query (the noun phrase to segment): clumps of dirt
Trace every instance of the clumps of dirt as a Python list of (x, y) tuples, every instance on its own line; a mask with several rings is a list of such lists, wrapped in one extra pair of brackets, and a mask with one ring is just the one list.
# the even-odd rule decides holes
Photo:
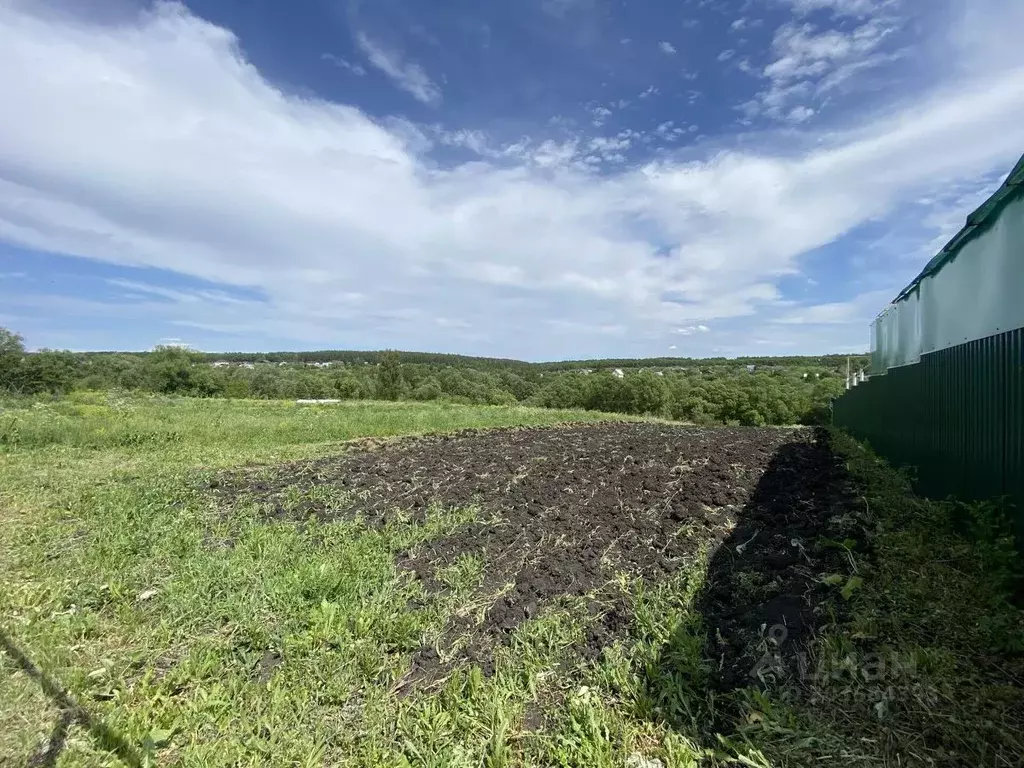
[(857, 558), (864, 564), (866, 560), (863, 508), (857, 501), (857, 491), (842, 459), (832, 451), (826, 431), (819, 431), (813, 440), (795, 440), (779, 447), (741, 513), (731, 534), (717, 549), (708, 566), (707, 587), (697, 603), (709, 631), (707, 656), (714, 660), (714, 681), (722, 692), (748, 686), (800, 685), (810, 662), (807, 653), (813, 635), (828, 621), (840, 618), (844, 601), (837, 598), (838, 586), (829, 584), (821, 577), (833, 575), (844, 580), (855, 575)]
[[(554, 427), (478, 430), (354, 445), (341, 456), (283, 465), (268, 475), (263, 467), (217, 477), (210, 486), (226, 496), (245, 495), (271, 503), (275, 516), (303, 518), (311, 514), (325, 520), (361, 517), (371, 526), (384, 524), (395, 517), (422, 521), (430, 505), (462, 506), (477, 504), (492, 510), (513, 510), (525, 517), (543, 516), (550, 522), (559, 522), (560, 515), (543, 514), (555, 508), (564, 513), (582, 509), (599, 516), (622, 511), (628, 513), (660, 502), (677, 521), (702, 506), (720, 507), (742, 501), (750, 479), (755, 480), (775, 449), (795, 433), (776, 429), (704, 428), (642, 423), (607, 423)], [(310, 497), (293, 509), (281, 504), (288, 492), (299, 496), (325, 484), (345, 493), (347, 499), (319, 502)], [(754, 476), (743, 477), (748, 468)]]
[(271, 648), (265, 652), (258, 663), (256, 669), (256, 678), (262, 684), (266, 684), (273, 676), (278, 667), (284, 663), (284, 659), (280, 652)]
[[(770, 504), (760, 486), (766, 469), (795, 446), (811, 446), (815, 440), (809, 430), (690, 427), (651, 423), (603, 424), (468, 432), (388, 442), (371, 450), (357, 449), (341, 456), (291, 465), (273, 477), (246, 482), (245, 475), (220, 480), (221, 490), (244, 490), (275, 505), (287, 489), (330, 485), (347, 492), (330, 502), (306, 501), (294, 514), (331, 519), (361, 517), (370, 525), (382, 525), (398, 515), (421, 519), (432, 505), (481, 507), (482, 520), (398, 555), (399, 565), (413, 573), (430, 592), (444, 589), (438, 573), (466, 555), (482, 555), (485, 569), (476, 595), (493, 600), (462, 659), (480, 663), (488, 673), (492, 645), (560, 598), (594, 596), (622, 571), (655, 582), (694, 564), (704, 551), (726, 538), (748, 509), (755, 525), (777, 525), (784, 517), (794, 525), (791, 538), (811, 534), (791, 493)], [(581, 655), (591, 659), (629, 626), (629, 611), (607, 592), (602, 603), (591, 603), (592, 619)], [(798, 565), (789, 549), (764, 549), (775, 541), (762, 533), (757, 556), (784, 571)], [(443, 666), (435, 649), (424, 649), (414, 661), (414, 675), (432, 677)], [(803, 474), (817, 466), (793, 466), (793, 486), (818, 481)], [(289, 513), (277, 504), (277, 515)]]

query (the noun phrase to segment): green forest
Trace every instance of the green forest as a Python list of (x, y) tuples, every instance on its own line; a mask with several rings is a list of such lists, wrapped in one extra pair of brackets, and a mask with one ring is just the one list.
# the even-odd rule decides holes
[(11, 397), (59, 396), (74, 390), (125, 390), (203, 397), (276, 399), (436, 400), (466, 404), (525, 405), (657, 416), (702, 424), (775, 425), (820, 423), (827, 420), (830, 401), (844, 391), (847, 362), (854, 371), (867, 366), (867, 356), (846, 356), (710, 359), (672, 358), (591, 360), (533, 363), (513, 360), (415, 352), (379, 351), (332, 351), (212, 354), (176, 347), (159, 347), (150, 352), (75, 352), (48, 350), (27, 353), (22, 336), (0, 327), (0, 391)]

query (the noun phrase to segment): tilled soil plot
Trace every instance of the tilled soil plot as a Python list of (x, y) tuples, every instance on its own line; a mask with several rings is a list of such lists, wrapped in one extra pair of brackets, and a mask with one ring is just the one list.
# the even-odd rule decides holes
[[(288, 488), (330, 484), (351, 492), (348, 502), (319, 507), (313, 501), (299, 511), (328, 519), (361, 515), (371, 525), (383, 523), (399, 512), (421, 518), (432, 504), (481, 506), (487, 519), (399, 555), (399, 564), (419, 577), (428, 591), (443, 589), (435, 574), (468, 553), (482, 555), (485, 565), (481, 595), (500, 594), (487, 611), (482, 626), (452, 628), (475, 634), (463, 659), (479, 663), (487, 674), (493, 668), (489, 649), (520, 624), (563, 596), (592, 595), (622, 571), (656, 582), (694, 563), (703, 552), (727, 539), (758, 492), (765, 471), (780, 456), (798, 456), (802, 459), (771, 481), (789, 486), (770, 498), (762, 498), (754, 515), (786, 517), (808, 479), (827, 465), (827, 451), (815, 449), (815, 435), (809, 430), (689, 427), (648, 423), (606, 423), (548, 428), (500, 429), (393, 441), (338, 456), (284, 467), (276, 479), (245, 482), (245, 475), (223, 478), (219, 484), (223, 492), (242, 491), (272, 501)], [(811, 537), (835, 508), (804, 503), (796, 512), (803, 516), (790, 535), (772, 538), (764, 532), (758, 546), (782, 548), (763, 552), (757, 562), (785, 573), (803, 571), (796, 537)], [(629, 625), (628, 605), (606, 592), (602, 601), (591, 603), (591, 612), (602, 617), (593, 623), (581, 654), (594, 656)], [(435, 678), (444, 668), (433, 649), (424, 649), (414, 661), (413, 677)], [(803, 575), (785, 578), (797, 600), (804, 600)], [(743, 625), (764, 623), (748, 604)], [(723, 621), (736, 618), (720, 610)], [(751, 526), (740, 523), (747, 536)]]

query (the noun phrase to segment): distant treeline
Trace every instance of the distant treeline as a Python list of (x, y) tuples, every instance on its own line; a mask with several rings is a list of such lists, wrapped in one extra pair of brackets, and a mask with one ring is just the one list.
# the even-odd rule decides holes
[(680, 367), (697, 367), (720, 366), (730, 368), (744, 367), (751, 365), (758, 367), (812, 367), (816, 369), (829, 369), (837, 371), (845, 368), (848, 358), (852, 369), (856, 370), (867, 365), (869, 357), (864, 355), (789, 356), (781, 357), (694, 358), (672, 357), (633, 359), (601, 359), (535, 363), (534, 365), (544, 370), (615, 369), (655, 368), (660, 369)]
[[(41, 351), (27, 354), (20, 337), (0, 327), (0, 390), (16, 395), (59, 394), (74, 390), (134, 390), (207, 397), (286, 399), (312, 398), (441, 400), (458, 403), (538, 406), (655, 415), (700, 423), (730, 423), (748, 425), (816, 423), (826, 418), (830, 400), (844, 390), (847, 356), (714, 359), (656, 358), (641, 360), (618, 359), (540, 363), (453, 355), (394, 351), (366, 352), (334, 351), (254, 354), (238, 353), (209, 354), (166, 346), (147, 353)], [(852, 369), (865, 367), (867, 356), (851, 356)]]
[[(231, 352), (217, 353), (193, 352), (197, 360), (208, 362), (223, 361), (237, 363), (278, 363), (299, 364), (333, 362), (354, 365), (379, 363), (386, 353), (397, 354), (401, 363), (462, 366), (484, 369), (530, 366), (527, 362), (507, 359), (478, 357), (438, 353), (374, 351), (321, 350), (317, 351), (252, 353), (248, 352)], [(126, 354), (136, 356), (147, 356), (150, 352), (119, 353), (115, 352), (87, 352), (82, 354), (88, 356), (116, 354)]]
[[(400, 363), (477, 368), (481, 370), (504, 368), (531, 368), (543, 371), (657, 368), (666, 368), (717, 365), (737, 367), (754, 366), (806, 366), (839, 370), (845, 367), (848, 358), (854, 370), (867, 366), (868, 355), (845, 355), (714, 358), (662, 357), (656, 358), (600, 359), (538, 362), (534, 363), (512, 359), (482, 357), (440, 353), (412, 352), (389, 350), (369, 351), (320, 350), (316, 351), (258, 353), (248, 352), (192, 352), (197, 360), (209, 362), (224, 361), (234, 363), (281, 363), (296, 364), (334, 362), (346, 364), (377, 364), (387, 355), (395, 355)], [(83, 356), (121, 355), (146, 356), (152, 352), (84, 352)]]

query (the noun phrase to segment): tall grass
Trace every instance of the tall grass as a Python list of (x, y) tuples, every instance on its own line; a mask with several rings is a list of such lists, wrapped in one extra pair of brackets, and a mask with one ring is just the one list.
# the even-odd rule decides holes
[[(383, 681), (398, 674), (407, 650), (437, 631), (456, 607), (449, 599), (409, 611), (409, 600), (425, 598), (394, 566), (394, 552), (447, 531), (471, 518), (473, 509), (439, 511), (423, 525), (408, 523), (377, 532), (350, 522), (321, 525), (267, 522), (259, 510), (240, 505), (225, 511), (201, 488), (218, 467), (338, 452), (341, 440), (476, 428), (604, 419), (592, 413), (525, 408), (361, 401), (321, 407), (300, 407), (288, 402), (203, 400), (88, 393), (57, 401), (7, 401), (0, 414), (0, 639), (17, 648), (96, 719), (91, 727), (65, 722), (61, 705), (0, 648), (0, 765), (23, 765), (57, 734), (62, 742), (60, 765), (184, 764), (189, 765), (323, 765), (347, 756), (366, 766), (395, 761), (395, 723), (411, 738), (432, 715), (419, 704), (398, 699)], [(446, 743), (436, 735), (417, 744), (441, 764), (452, 764)], [(125, 748), (113, 751), (95, 721), (119, 735)], [(475, 710), (461, 721), (478, 729)]]
[(192, 459), (224, 452), (227, 459), (259, 448), (324, 444), (362, 437), (376, 437), (490, 427), (553, 424), (568, 421), (595, 421), (611, 417), (586, 411), (555, 410), (510, 406), (473, 406), (439, 403), (352, 401), (320, 406), (302, 406), (286, 401), (201, 399), (161, 396), (125, 396), (112, 393), (75, 393), (63, 400), (9, 401), (0, 407), (0, 450), (9, 453), (55, 447), (75, 449), (153, 451)]

